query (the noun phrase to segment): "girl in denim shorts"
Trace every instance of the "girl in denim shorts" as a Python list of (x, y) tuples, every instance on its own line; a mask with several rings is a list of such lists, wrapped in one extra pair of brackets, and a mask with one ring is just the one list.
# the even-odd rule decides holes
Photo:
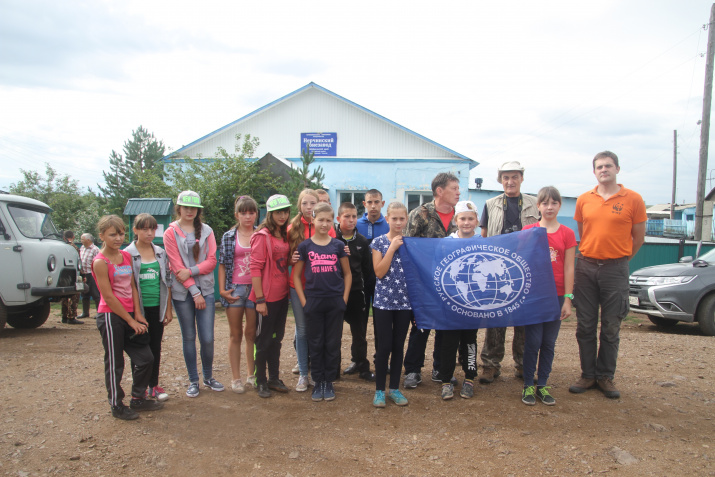
[[(258, 210), (256, 201), (248, 196), (241, 196), (236, 199), (234, 213), (237, 221), (235, 226), (223, 235), (220, 249), (218, 277), (221, 303), (225, 307), (230, 329), (229, 358), (232, 370), (232, 390), (237, 393), (243, 393), (245, 388), (241, 380), (241, 345), (244, 334), (246, 342), (247, 385), (255, 386), (254, 344), (256, 333), (256, 323), (255, 304), (248, 299), (251, 289), (250, 260), (251, 249), (250, 240), (254, 231)], [(243, 318), (245, 314), (245, 330), (243, 326)]]

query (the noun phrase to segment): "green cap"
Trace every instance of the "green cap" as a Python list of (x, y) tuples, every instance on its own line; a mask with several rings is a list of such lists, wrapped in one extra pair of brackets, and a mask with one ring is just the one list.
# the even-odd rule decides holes
[(180, 193), (177, 200), (177, 205), (181, 206), (190, 207), (203, 208), (199, 195), (193, 191), (188, 190)]
[(291, 206), (289, 199), (285, 195), (275, 194), (270, 197), (266, 202), (266, 208), (268, 212), (269, 212), (281, 209), (288, 208)]

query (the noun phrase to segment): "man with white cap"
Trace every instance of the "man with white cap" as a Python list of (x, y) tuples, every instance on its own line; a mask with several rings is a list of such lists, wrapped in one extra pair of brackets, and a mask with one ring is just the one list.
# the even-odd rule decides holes
[[(521, 185), (524, 179), (524, 169), (518, 161), (507, 161), (498, 170), (497, 181), (503, 185), (504, 193), (486, 201), (480, 221), (481, 234), (484, 238), (519, 231), (525, 226), (539, 221), (539, 215), (536, 198), (525, 194), (521, 194)], [(483, 371), (478, 380), (483, 384), (489, 384), (500, 375), (501, 362), (505, 353), (505, 338), (506, 328), (487, 328), (484, 343), (480, 356), (483, 364)], [(514, 336), (512, 344), (512, 352), (516, 370), (515, 375), (518, 379), (523, 377), (524, 327), (514, 327)]]

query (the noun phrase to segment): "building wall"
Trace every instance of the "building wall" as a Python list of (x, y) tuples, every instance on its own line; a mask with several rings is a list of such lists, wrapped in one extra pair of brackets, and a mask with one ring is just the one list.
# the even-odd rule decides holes
[(462, 194), (466, 193), (468, 184), (469, 170), (468, 164), (451, 162), (421, 160), (418, 165), (413, 161), (381, 160), (351, 160), (347, 162), (317, 158), (316, 163), (322, 167), (325, 173), (324, 185), (328, 188), (332, 204), (337, 204), (339, 193), (352, 191), (363, 192), (374, 188), (380, 190), (387, 205), (391, 200), (396, 199), (407, 204), (407, 195), (411, 192), (431, 192), (431, 182), (439, 172), (453, 172), (460, 180), (460, 187)]

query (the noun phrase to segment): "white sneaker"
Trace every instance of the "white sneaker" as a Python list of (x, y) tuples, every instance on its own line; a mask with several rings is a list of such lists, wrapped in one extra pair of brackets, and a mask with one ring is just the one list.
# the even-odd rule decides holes
[(296, 364), (292, 369), (292, 373), (294, 374), (298, 374), (300, 373), (300, 369), (298, 364)]
[(231, 387), (233, 392), (240, 394), (244, 393), (245, 392), (245, 388), (243, 384), (242, 383), (241, 379), (235, 379), (237, 380), (232, 380)]
[(257, 387), (256, 382), (256, 376), (254, 375), (250, 375), (252, 376), (248, 376), (247, 379), (246, 386), (252, 388), (252, 389)]
[(308, 376), (300, 376), (295, 390), (298, 392), (303, 392), (307, 391), (308, 388), (309, 380)]

